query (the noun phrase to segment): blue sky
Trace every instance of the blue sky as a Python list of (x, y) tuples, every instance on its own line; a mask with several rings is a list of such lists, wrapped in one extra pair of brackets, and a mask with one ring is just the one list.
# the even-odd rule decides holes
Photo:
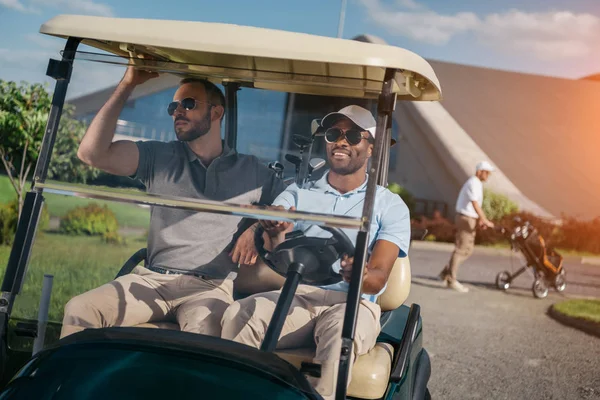
[[(494, 2), (481, 0), (348, 0), (343, 37), (349, 38), (362, 33), (375, 34), (391, 44), (409, 49), (426, 58), (487, 67), (569, 78), (577, 78), (600, 71), (600, 0), (507, 0)], [(0, 79), (50, 82), (44, 75), (48, 57), (57, 55), (64, 42), (38, 34), (40, 24), (58, 14), (76, 14), (161, 19), (190, 20), (231, 23), (309, 33), (336, 37), (341, 0), (232, 0), (228, 1), (180, 0), (176, 1), (106, 0), (0, 0)], [(123, 72), (118, 67), (92, 66), (75, 71), (70, 96), (114, 84)]]

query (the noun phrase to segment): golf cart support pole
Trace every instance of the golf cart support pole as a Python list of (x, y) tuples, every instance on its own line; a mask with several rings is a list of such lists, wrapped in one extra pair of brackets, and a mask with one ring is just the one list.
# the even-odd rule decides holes
[(261, 346), (261, 350), (269, 352), (273, 352), (275, 350), (284, 324), (297, 288), (302, 278), (302, 271), (304, 268), (304, 264), (292, 263), (289, 267), (284, 285), (282, 289), (273, 315), (270, 322)]
[(230, 149), (235, 149), (237, 142), (237, 92), (240, 88), (240, 84), (236, 82), (224, 82), (223, 84), (225, 91), (225, 100), (226, 102), (225, 107), (226, 111), (225, 120), (225, 142)]
[(34, 174), (31, 190), (26, 194), (22, 210), (1, 289), (0, 308), (0, 333), (1, 345), (5, 345), (8, 319), (10, 315), (15, 297), (21, 289), (44, 200), (41, 189), (36, 188), (36, 183), (45, 181), (56, 136), (71, 75), (73, 61), (81, 39), (70, 37), (65, 46), (61, 61), (51, 59), (48, 64), (47, 75), (57, 80), (52, 100), (52, 104)]
[(354, 259), (342, 330), (342, 343), (340, 356), (338, 376), (336, 384), (336, 400), (345, 400), (350, 364), (350, 360), (353, 349), (353, 342), (362, 289), (363, 267), (367, 258), (370, 222), (372, 217), (379, 174), (384, 154), (385, 144), (389, 142), (389, 137), (388, 121), (395, 107), (395, 95), (393, 91), (393, 86), (396, 70), (388, 68), (385, 72), (382, 91), (379, 97), (377, 113), (375, 142), (373, 156), (373, 161), (370, 166), (368, 172), (370, 179), (368, 180), (362, 219), (363, 224), (357, 236)]

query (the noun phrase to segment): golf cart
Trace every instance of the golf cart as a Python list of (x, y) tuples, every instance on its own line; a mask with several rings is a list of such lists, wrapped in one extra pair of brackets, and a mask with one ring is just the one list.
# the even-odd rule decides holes
[[(331, 264), (345, 253), (355, 255), (344, 317), (336, 399), (429, 399), (427, 387), (431, 369), (427, 352), (422, 348), (423, 334), (419, 305), (403, 306), (410, 290), (410, 265), (408, 257), (397, 258), (385, 292), (377, 299), (383, 312), (381, 319), (382, 330), (375, 347), (349, 366), (362, 287), (363, 270), (368, 251), (370, 221), (373, 214), (376, 185), (386, 186), (391, 141), (392, 115), (397, 100), (436, 101), (441, 98), (440, 85), (431, 66), (421, 57), (397, 47), (257, 28), (208, 23), (73, 16), (58, 16), (41, 25), (41, 33), (67, 39), (61, 60), (49, 61), (47, 74), (56, 80), (52, 106), (31, 189), (27, 194), (2, 286), (0, 301), (0, 355), (3, 377), (2, 399), (52, 399), (159, 398), (251, 398), (320, 399), (305, 376), (319, 376), (321, 366), (312, 362), (313, 348), (275, 349), (294, 293), (299, 283), (318, 285), (342, 279), (331, 271)], [(225, 142), (234, 150), (238, 142), (237, 129), (238, 91), (261, 90), (340, 99), (350, 104), (359, 102), (377, 111), (376, 137), (366, 193), (362, 218), (295, 211), (279, 211), (260, 206), (114, 190), (47, 180), (47, 174), (75, 59), (123, 65), (133, 62), (136, 67), (182, 78), (196, 76), (224, 85), (226, 99)], [(44, 200), (44, 192), (132, 204), (239, 216), (250, 219), (308, 222), (329, 230), (333, 238), (321, 239), (294, 235), (267, 256), (257, 235), (257, 248), (270, 269), (286, 281), (260, 350), (217, 338), (183, 332), (167, 322), (128, 327), (89, 329), (53, 342), (44, 337), (53, 325), (41, 320), (13, 322), (12, 309), (26, 279), (28, 264)], [(319, 142), (319, 123), (305, 126), (310, 138), (293, 142), (302, 150), (298, 167), (294, 180), (302, 184), (320, 162), (311, 162), (310, 146)], [(13, 347), (9, 342), (14, 336), (34, 340), (33, 354)], [(145, 262), (144, 248), (127, 261), (117, 275), (130, 273), (132, 266)], [(311, 121), (329, 111), (322, 109), (310, 117)], [(280, 156), (271, 166), (279, 168), (285, 160)], [(355, 247), (348, 238), (347, 231), (356, 234)], [(93, 48), (95, 52), (77, 50), (81, 44)], [(347, 386), (350, 367), (353, 377)]]

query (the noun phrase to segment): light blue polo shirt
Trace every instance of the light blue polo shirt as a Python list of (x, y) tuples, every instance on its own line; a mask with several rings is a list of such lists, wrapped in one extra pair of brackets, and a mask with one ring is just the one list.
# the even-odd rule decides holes
[[(361, 217), (364, 205), (368, 176), (363, 184), (355, 190), (342, 194), (328, 184), (328, 173), (325, 173), (321, 179), (307, 183), (306, 187), (301, 189), (295, 184), (291, 185), (276, 198), (273, 204), (282, 206), (287, 209), (293, 206), (299, 211), (329, 214), (343, 216)], [(397, 245), (400, 249), (399, 257), (404, 257), (408, 254), (410, 239), (410, 220), (409, 209), (400, 197), (382, 186), (377, 186), (374, 209), (370, 229), (368, 255), (370, 255), (377, 240), (387, 240)], [(306, 236), (319, 237), (331, 237), (331, 233), (323, 230), (319, 226), (302, 222), (297, 222), (294, 230), (302, 230)], [(325, 289), (347, 292), (349, 287), (347, 282), (342, 281), (336, 284), (324, 286)], [(356, 246), (357, 229), (342, 228), (352, 242)], [(374, 302), (385, 289), (375, 295), (363, 294), (363, 298)], [(339, 272), (341, 268), (339, 260), (331, 266), (334, 271)]]

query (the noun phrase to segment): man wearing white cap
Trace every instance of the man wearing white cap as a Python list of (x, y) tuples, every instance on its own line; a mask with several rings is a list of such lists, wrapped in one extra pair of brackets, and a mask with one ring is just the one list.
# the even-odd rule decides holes
[[(362, 107), (351, 105), (324, 117), (321, 123), (325, 131), (326, 149), (330, 170), (320, 179), (301, 188), (293, 184), (277, 197), (273, 205), (279, 208), (360, 217), (363, 209), (367, 184), (370, 178), (366, 172), (368, 161), (372, 154), (376, 122), (371, 113)], [(332, 269), (343, 276), (341, 282), (320, 287), (305, 285), (298, 286), (278, 343), (278, 349), (292, 348), (305, 345), (316, 345), (315, 362), (321, 364), (321, 378), (309, 378), (319, 393), (327, 400), (335, 397), (334, 383), (337, 379), (337, 371), (342, 342), (341, 332), (353, 260), (345, 256), (332, 265)], [(373, 348), (380, 330), (380, 308), (376, 301), (385, 288), (392, 268), (398, 257), (406, 257), (410, 240), (410, 217), (408, 208), (401, 198), (382, 186), (377, 186), (368, 246), (368, 258), (363, 277), (362, 297), (359, 309), (351, 361)], [(273, 291), (257, 294), (235, 302), (226, 311), (222, 321), (222, 337), (258, 348), (263, 341), (267, 326), (272, 316), (281, 291)], [(285, 234), (294, 230), (301, 230), (308, 237), (332, 237), (330, 233), (317, 226), (302, 222), (296, 224), (273, 221), (260, 221), (269, 238), (267, 248), (274, 248), (285, 240)], [(354, 229), (342, 229), (354, 244), (358, 231)]]
[(473, 253), (477, 224), (484, 229), (495, 227), (493, 223), (487, 219), (481, 207), (483, 200), (483, 182), (488, 180), (490, 173), (494, 171), (494, 167), (487, 161), (480, 161), (476, 167), (476, 172), (474, 176), (470, 177), (462, 187), (457, 200), (456, 207), (455, 225), (457, 230), (455, 238), (455, 248), (448, 263), (440, 273), (440, 277), (448, 287), (461, 292), (468, 292), (468, 288), (462, 285), (457, 279), (458, 266), (467, 259)]

